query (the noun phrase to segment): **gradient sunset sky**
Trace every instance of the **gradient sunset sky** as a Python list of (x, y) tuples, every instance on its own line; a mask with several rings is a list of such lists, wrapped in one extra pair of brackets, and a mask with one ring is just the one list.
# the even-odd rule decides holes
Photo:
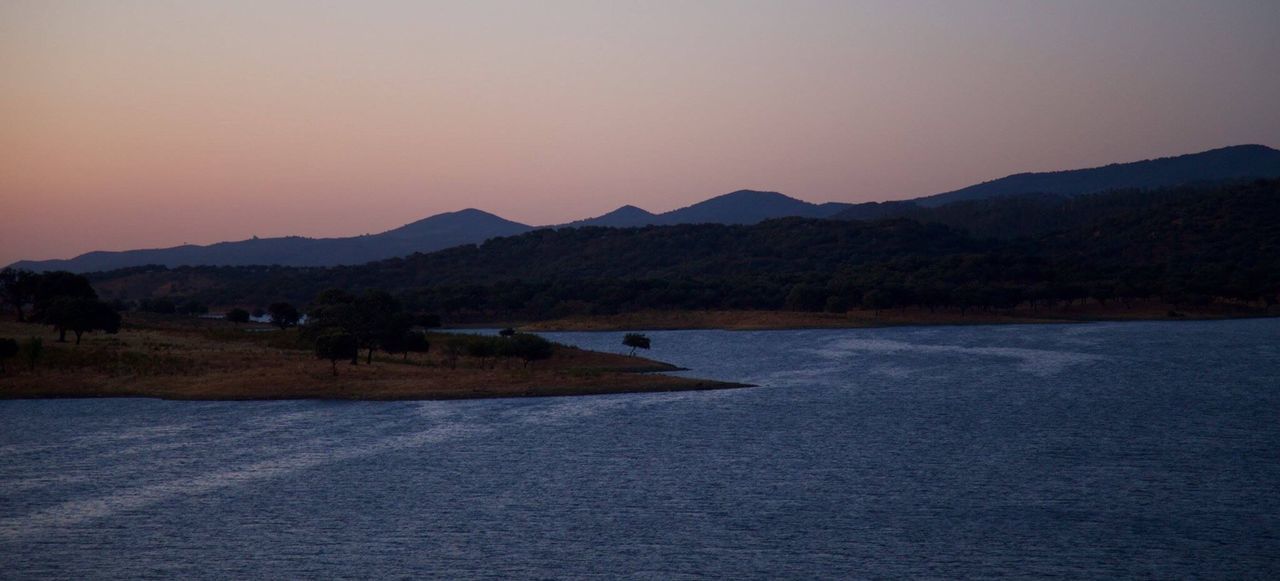
[(473, 206), (534, 225), (598, 215), (628, 202), (660, 212), (740, 188), (770, 189), (815, 202), (899, 199), (940, 192), (1016, 172), (1063, 169), (1178, 154), (1245, 142), (1280, 146), (1280, 6), (1277, 0), (833, 1), (466, 1), (240, 1), (178, 2), (0, 0), (0, 260), (63, 258), (96, 249), (117, 250), (281, 235), (342, 236), (382, 231), (436, 213)]

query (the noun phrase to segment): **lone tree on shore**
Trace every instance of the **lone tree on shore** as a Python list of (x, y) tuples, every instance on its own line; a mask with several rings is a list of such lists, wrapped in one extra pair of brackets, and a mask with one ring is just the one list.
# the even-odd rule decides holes
[(225, 319), (228, 321), (239, 324), (248, 322), (250, 319), (250, 314), (247, 310), (240, 308), (236, 308), (229, 311), (225, 314)]
[(623, 345), (631, 348), (630, 355), (634, 356), (637, 348), (648, 350), (651, 346), (651, 341), (646, 335), (638, 333), (629, 333), (624, 336)]
[(292, 305), (286, 302), (272, 303), (268, 308), (271, 322), (282, 330), (287, 329), (296, 325), (300, 319), (300, 315), (297, 309)]
[(358, 352), (358, 345), (354, 335), (338, 330), (330, 330), (317, 337), (315, 343), (315, 350), (317, 358), (330, 360), (333, 375), (337, 377), (336, 360), (354, 360)]
[(19, 351), (19, 346), (16, 340), (9, 338), (0, 338), (0, 373), (5, 373), (7, 370), (4, 361), (17, 355)]

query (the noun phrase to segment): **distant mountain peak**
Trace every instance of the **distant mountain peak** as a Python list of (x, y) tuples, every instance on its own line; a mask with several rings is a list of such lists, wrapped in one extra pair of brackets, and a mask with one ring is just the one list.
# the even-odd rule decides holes
[(475, 208), (466, 209), (433, 215), (386, 232), (379, 235), (395, 238), (414, 237), (424, 235), (438, 235), (443, 232), (473, 232), (478, 235), (494, 232), (491, 236), (506, 235), (528, 231), (530, 227)]
[[(942, 194), (904, 201), (854, 205), (834, 202), (815, 204), (769, 190), (740, 189), (658, 215), (632, 205), (625, 205), (603, 215), (562, 225), (568, 227), (584, 226), (625, 227), (697, 223), (748, 224), (784, 217), (874, 219), (910, 211), (917, 206), (934, 207), (952, 202), (1029, 194), (1073, 195), (1119, 189), (1143, 189), (1259, 178), (1280, 178), (1280, 151), (1262, 144), (1241, 144), (1190, 154), (1067, 171), (1016, 174)], [(351, 264), (481, 242), (490, 238), (520, 234), (534, 228), (473, 207), (429, 216), (382, 233), (342, 238), (306, 238), (293, 236), (120, 252), (92, 252), (68, 260), (20, 261), (13, 266), (40, 270), (63, 269), (84, 272), (150, 264), (179, 265), (231, 265), (276, 264), (296, 266), (323, 266)]]
[(783, 217), (822, 217), (830, 212), (814, 204), (787, 196), (778, 192), (743, 189), (714, 197), (699, 203), (659, 215), (663, 224), (697, 223), (752, 224), (765, 220)]
[(602, 227), (636, 227), (657, 224), (656, 215), (648, 211), (633, 205), (628, 204), (602, 215), (595, 217), (576, 221), (563, 225), (567, 227), (597, 226)]
[(801, 201), (776, 191), (745, 189), (741, 189), (714, 197), (707, 201), (722, 199), (759, 199), (788, 200)]

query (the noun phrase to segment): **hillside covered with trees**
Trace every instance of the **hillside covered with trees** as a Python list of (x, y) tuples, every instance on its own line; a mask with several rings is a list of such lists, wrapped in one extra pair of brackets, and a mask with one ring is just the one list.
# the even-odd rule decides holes
[(451, 321), (527, 319), (659, 309), (796, 310), (809, 311), (911, 307), (958, 310), (1048, 306), (1087, 300), (1101, 302), (1162, 301), (1172, 308), (1221, 302), (1265, 308), (1277, 302), (1280, 278), (1280, 181), (1270, 180), (1209, 187), (1122, 191), (1074, 197), (1028, 196), (960, 202), (935, 208), (918, 208), (880, 220), (779, 219), (752, 225), (695, 224), (633, 228), (568, 228), (540, 230), (470, 246), (347, 267), (321, 268), (255, 267), (143, 267), (93, 274), (90, 278), (103, 297), (127, 302), (160, 296), (218, 306), (251, 308), (285, 300), (303, 305), (326, 288), (386, 289), (414, 311), (438, 313)]

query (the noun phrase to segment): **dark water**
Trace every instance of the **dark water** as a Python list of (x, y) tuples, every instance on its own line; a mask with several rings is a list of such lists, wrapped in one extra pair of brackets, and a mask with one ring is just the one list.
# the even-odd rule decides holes
[[(0, 576), (5, 578), (488, 577), (788, 578), (1025, 576), (1274, 578), (1280, 574), (1280, 320), (768, 332), (652, 332), (655, 357), (692, 368), (692, 374), (761, 384), (760, 388), (714, 392), (461, 402), (365, 403), (190, 403), (137, 400), (0, 401)], [(616, 350), (622, 334), (553, 334), (560, 341)]]

